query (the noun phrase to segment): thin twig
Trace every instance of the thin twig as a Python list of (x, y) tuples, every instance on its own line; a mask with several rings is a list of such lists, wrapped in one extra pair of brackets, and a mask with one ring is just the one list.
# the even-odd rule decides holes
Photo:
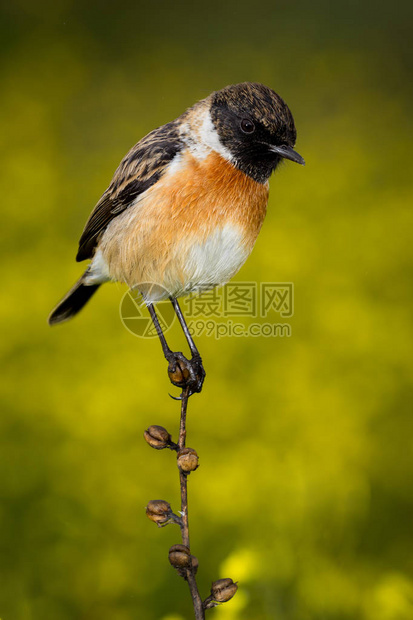
[(146, 513), (149, 519), (156, 523), (159, 527), (163, 527), (170, 523), (179, 524), (181, 532), (182, 544), (173, 545), (169, 550), (169, 560), (180, 576), (188, 582), (196, 620), (205, 620), (205, 610), (214, 607), (231, 599), (239, 587), (229, 578), (220, 579), (212, 583), (210, 596), (202, 601), (195, 578), (198, 566), (198, 559), (191, 554), (189, 536), (187, 479), (189, 474), (198, 468), (198, 455), (194, 449), (186, 447), (186, 421), (188, 400), (191, 394), (201, 391), (205, 373), (200, 356), (193, 342), (177, 302), (174, 306), (189, 343), (192, 354), (191, 360), (186, 359), (181, 352), (172, 352), (168, 347), (154, 309), (150, 305), (148, 307), (160, 338), (165, 357), (168, 362), (168, 373), (171, 383), (182, 388), (181, 397), (181, 411), (178, 444), (174, 443), (170, 434), (163, 426), (151, 425), (144, 433), (144, 438), (151, 447), (159, 450), (168, 448), (177, 452), (177, 462), (180, 479), (181, 505), (181, 516), (174, 514), (169, 503), (164, 500), (151, 500), (146, 507)]
[[(182, 526), (181, 524), (182, 543), (190, 549), (188, 514), (188, 504), (187, 481), (188, 475), (180, 470), (179, 474), (180, 478), (181, 504)], [(199, 593), (194, 572), (192, 568), (188, 568), (186, 577), (192, 598), (195, 615), (196, 620), (204, 620), (205, 614), (201, 597)], [(186, 435), (186, 417), (189, 394), (189, 388), (187, 387), (182, 391), (181, 402), (181, 410), (180, 427), (178, 445), (180, 450), (185, 447)]]

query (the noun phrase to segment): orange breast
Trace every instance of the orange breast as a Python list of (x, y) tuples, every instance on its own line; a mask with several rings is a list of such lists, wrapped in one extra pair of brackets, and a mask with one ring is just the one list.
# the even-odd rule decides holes
[(180, 163), (174, 162), (170, 170), (131, 207), (113, 221), (102, 238), (100, 248), (114, 278), (132, 285), (144, 281), (162, 282), (165, 272), (175, 271), (177, 277), (184, 278), (185, 256), (192, 244), (202, 245), (217, 229), (226, 225), (232, 225), (241, 231), (243, 245), (248, 255), (252, 249), (265, 217), (268, 194), (268, 184), (262, 185), (247, 176), (215, 152), (200, 161), (187, 152), (181, 158)]
[(172, 236), (178, 235), (183, 221), (188, 222), (184, 230), (202, 236), (208, 231), (223, 223), (234, 223), (245, 229), (245, 243), (254, 243), (264, 220), (268, 196), (268, 184), (264, 185), (258, 183), (246, 175), (216, 153), (213, 152), (201, 162), (188, 153), (183, 157), (180, 169), (171, 177), (166, 176), (156, 185), (152, 196), (159, 205), (169, 205), (162, 209), (161, 216), (165, 217), (171, 225), (168, 232)]

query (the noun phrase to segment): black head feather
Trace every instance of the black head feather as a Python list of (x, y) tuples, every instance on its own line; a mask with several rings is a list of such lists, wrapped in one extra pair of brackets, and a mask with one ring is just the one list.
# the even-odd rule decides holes
[[(281, 150), (277, 153), (273, 147), (284, 147), (291, 153), (296, 140), (296, 131), (292, 114), (288, 107), (281, 97), (268, 87), (262, 84), (245, 82), (227, 87), (211, 95), (211, 117), (221, 142), (231, 154), (237, 167), (259, 182), (264, 183), (269, 177), (283, 157), (290, 158)], [(298, 155), (294, 160), (303, 163)]]

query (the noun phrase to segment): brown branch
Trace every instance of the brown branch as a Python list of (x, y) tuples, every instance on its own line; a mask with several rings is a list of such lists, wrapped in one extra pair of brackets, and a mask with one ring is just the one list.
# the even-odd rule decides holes
[[(188, 511), (188, 501), (187, 482), (188, 474), (183, 472), (181, 468), (179, 472), (180, 480), (181, 502), (181, 511), (182, 523), (181, 527), (182, 543), (190, 549)], [(188, 583), (193, 603), (196, 620), (204, 620), (205, 616), (202, 600), (198, 590), (197, 584), (193, 567), (191, 565), (186, 571), (186, 579)], [(186, 417), (189, 394), (189, 388), (187, 387), (182, 391), (181, 400), (181, 408), (180, 427), (178, 445), (180, 450), (185, 449), (186, 435)]]
[(198, 566), (198, 559), (190, 553), (190, 545), (188, 511), (188, 495), (187, 482), (189, 474), (198, 468), (198, 455), (194, 449), (186, 447), (186, 423), (188, 400), (193, 391), (194, 385), (192, 374), (198, 381), (201, 376), (201, 383), (195, 391), (200, 391), (205, 373), (199, 355), (188, 361), (181, 353), (170, 353), (171, 359), (168, 370), (169, 378), (173, 384), (182, 388), (181, 397), (181, 411), (178, 444), (174, 443), (170, 434), (163, 426), (151, 425), (144, 433), (144, 438), (151, 447), (158, 450), (168, 448), (177, 452), (177, 460), (180, 482), (181, 506), (180, 516), (174, 514), (169, 503), (164, 500), (151, 500), (146, 507), (146, 515), (161, 528), (172, 523), (178, 524), (181, 530), (182, 544), (173, 545), (169, 550), (169, 562), (188, 583), (192, 600), (196, 620), (205, 620), (205, 610), (214, 607), (231, 599), (239, 587), (229, 578), (223, 579), (213, 582), (210, 595), (203, 602), (200, 595), (195, 577)]

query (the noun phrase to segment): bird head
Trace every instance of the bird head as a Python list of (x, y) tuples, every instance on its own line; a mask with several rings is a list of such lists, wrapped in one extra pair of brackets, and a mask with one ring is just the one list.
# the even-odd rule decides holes
[(271, 174), (284, 158), (303, 165), (305, 160), (294, 150), (296, 139), (296, 131), (292, 114), (283, 99), (267, 86), (257, 83), (244, 82), (239, 84), (228, 86), (210, 95), (210, 117), (220, 143), (238, 168), (259, 182), (266, 182)]

